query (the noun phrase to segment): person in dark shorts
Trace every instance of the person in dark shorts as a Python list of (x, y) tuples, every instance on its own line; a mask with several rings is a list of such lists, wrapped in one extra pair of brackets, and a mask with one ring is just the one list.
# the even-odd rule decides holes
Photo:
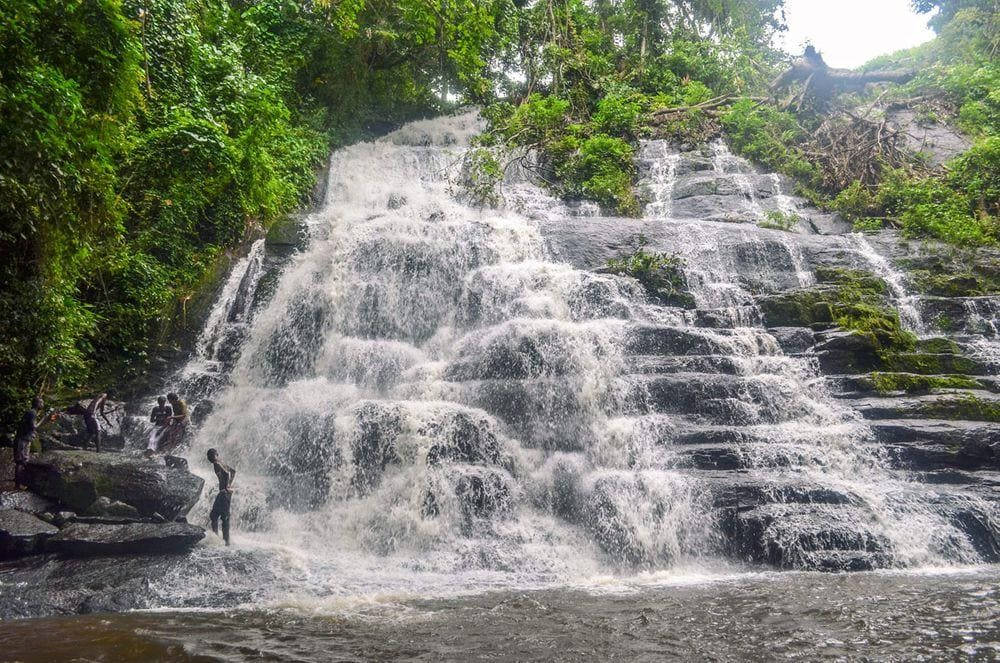
[(207, 455), (208, 459), (211, 463), (219, 481), (219, 492), (215, 499), (210, 514), (211, 527), (214, 533), (218, 534), (218, 526), (221, 519), (222, 535), (226, 545), (230, 546), (230, 521), (231, 501), (236, 470), (220, 462), (217, 450), (213, 448), (208, 450)]
[(85, 423), (85, 433), (83, 441), (83, 447), (86, 448), (92, 440), (99, 454), (101, 450), (101, 437), (102, 433), (97, 418), (97, 412), (104, 414), (104, 405), (107, 399), (107, 393), (101, 393), (93, 398), (82, 415)]
[(40, 397), (34, 397), (31, 408), (25, 412), (18, 426), (14, 446), (15, 478), (15, 488), (23, 484), (23, 468), (30, 458), (30, 446), (36, 435), (38, 417), (41, 415), (44, 404)]
[(169, 420), (173, 413), (171, 406), (166, 404), (167, 399), (163, 396), (157, 397), (157, 405), (153, 407), (150, 413), (149, 421), (153, 424), (153, 428), (150, 433), (146, 453), (149, 458), (158, 450), (160, 442), (163, 438), (167, 431)]

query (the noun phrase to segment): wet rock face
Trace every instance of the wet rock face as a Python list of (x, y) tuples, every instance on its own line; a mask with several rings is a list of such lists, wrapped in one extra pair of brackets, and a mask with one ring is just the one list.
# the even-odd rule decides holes
[(200, 541), (205, 535), (203, 528), (185, 523), (163, 523), (89, 524), (83, 523), (73, 523), (60, 530), (46, 542), (46, 550), (72, 556), (166, 553), (178, 552), (188, 549)]
[(0, 510), (16, 509), (16, 510), (36, 515), (50, 510), (54, 505), (51, 501), (33, 493), (26, 491), (10, 491), (8, 492), (0, 492)]
[(0, 559), (8, 559), (33, 554), (40, 551), (47, 540), (59, 531), (56, 527), (42, 520), (34, 515), (13, 509), (0, 510)]
[(31, 490), (81, 513), (88, 513), (95, 509), (99, 511), (103, 503), (100, 498), (122, 503), (134, 509), (141, 516), (150, 517), (157, 514), (169, 520), (185, 515), (198, 500), (204, 480), (186, 471), (134, 459), (125, 459), (113, 454), (101, 454), (85, 451), (51, 451), (32, 459), (25, 468), (25, 482)]

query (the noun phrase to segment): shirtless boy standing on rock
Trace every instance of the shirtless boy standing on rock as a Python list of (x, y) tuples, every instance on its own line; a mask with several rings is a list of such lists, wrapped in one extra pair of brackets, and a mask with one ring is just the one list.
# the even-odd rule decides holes
[(207, 455), (208, 459), (212, 464), (219, 481), (219, 491), (210, 513), (211, 527), (214, 533), (218, 534), (219, 519), (222, 521), (222, 534), (226, 545), (230, 546), (230, 516), (232, 492), (232, 488), (236, 473), (234, 469), (222, 463), (219, 458), (217, 450), (213, 448), (208, 450)]

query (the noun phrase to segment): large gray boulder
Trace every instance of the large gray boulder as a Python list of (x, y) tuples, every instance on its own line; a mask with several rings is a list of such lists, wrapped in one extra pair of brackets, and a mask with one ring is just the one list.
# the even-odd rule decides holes
[(0, 510), (0, 559), (10, 559), (39, 552), (46, 540), (58, 532), (57, 528), (31, 514), (14, 509)]
[(90, 524), (72, 522), (49, 539), (46, 545), (47, 550), (70, 556), (83, 556), (129, 554), (147, 554), (180, 552), (197, 544), (206, 535), (202, 528), (187, 523), (172, 522), (164, 523)]
[(25, 482), (32, 491), (58, 502), (79, 513), (97, 515), (103, 514), (102, 505), (112, 502), (119, 502), (132, 507), (143, 517), (161, 516), (169, 521), (184, 515), (197, 503), (204, 483), (202, 479), (182, 469), (168, 467), (146, 460), (124, 458), (118, 454), (97, 453), (88, 451), (50, 451), (32, 459), (25, 467)]

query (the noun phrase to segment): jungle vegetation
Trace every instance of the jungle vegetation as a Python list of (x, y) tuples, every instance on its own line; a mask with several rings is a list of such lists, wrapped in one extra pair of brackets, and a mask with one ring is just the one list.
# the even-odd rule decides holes
[[(640, 212), (633, 185), (636, 140), (647, 135), (693, 144), (724, 134), (735, 150), (762, 165), (792, 175), (812, 199), (839, 210), (867, 229), (897, 224), (907, 236), (936, 238), (964, 246), (995, 245), (1000, 237), (1000, 36), (998, 0), (913, 0), (914, 10), (926, 13), (940, 36), (929, 44), (881, 59), (872, 66), (912, 67), (920, 73), (908, 83), (846, 94), (822, 108), (772, 99), (769, 84), (792, 58), (774, 47), (774, 36), (784, 29), (783, 0), (0, 0), (0, 376), (0, 429), (36, 393), (68, 397), (141, 375), (187, 301), (204, 288), (228, 253), (302, 204), (329, 149), (466, 103), (479, 105), (490, 124), (471, 165), (479, 201), (489, 204), (510, 152), (528, 148), (538, 157), (531, 165), (560, 196), (591, 199), (626, 216)], [(874, 100), (912, 105), (931, 120), (958, 123), (974, 145), (947, 167), (935, 170), (875, 148), (863, 173), (843, 168), (815, 148), (866, 126), (839, 126), (829, 118)]]

